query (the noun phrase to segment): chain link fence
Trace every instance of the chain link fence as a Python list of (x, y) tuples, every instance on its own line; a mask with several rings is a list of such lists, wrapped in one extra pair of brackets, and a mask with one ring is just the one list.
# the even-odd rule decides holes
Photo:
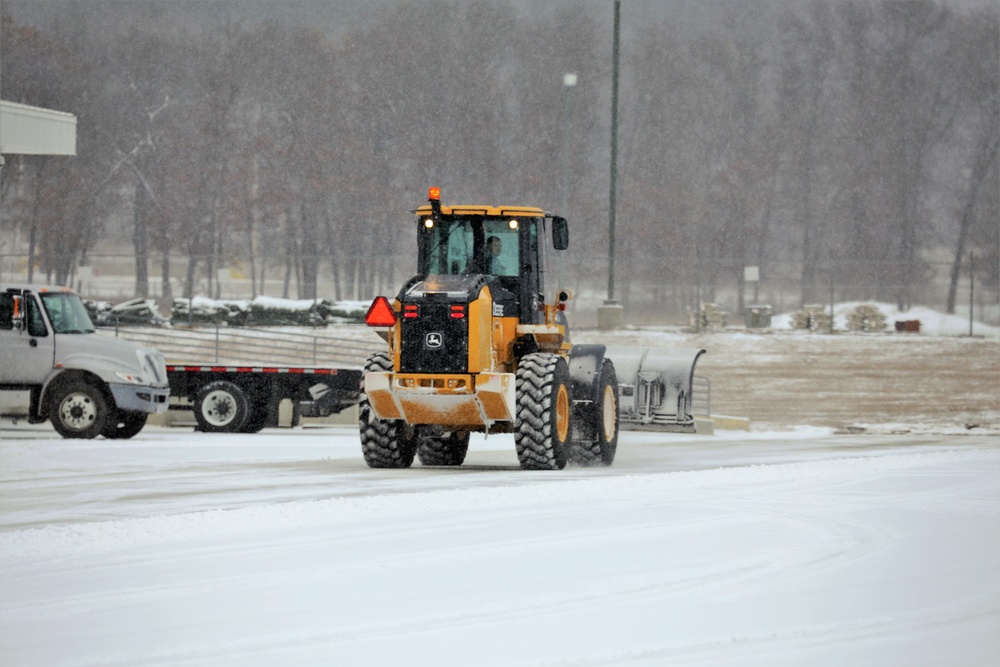
[[(853, 260), (822, 260), (811, 263), (788, 261), (761, 261), (752, 267), (731, 259), (690, 259), (647, 255), (619, 258), (613, 300), (623, 305), (627, 324), (688, 324), (708, 303), (740, 322), (749, 310), (766, 306), (773, 315), (842, 302), (867, 301), (926, 307), (941, 312), (947, 312), (953, 265), (945, 252), (936, 257), (912, 263)], [(85, 265), (75, 267), (67, 282), (86, 299), (116, 303), (138, 298), (152, 299), (163, 316), (170, 319), (178, 299), (195, 295), (234, 300), (265, 296), (299, 299), (309, 290), (296, 272), (278, 264), (261, 266), (252, 282), (244, 264), (235, 261), (209, 275), (202, 271), (194, 273), (192, 295), (185, 290), (187, 257), (171, 257), (170, 299), (165, 299), (162, 279), (150, 271), (144, 292), (138, 294), (134, 256), (126, 253), (91, 255)], [(369, 302), (377, 294), (394, 295), (415, 270), (413, 256), (353, 258), (352, 269), (333, 273), (331, 262), (321, 261), (313, 300)], [(575, 326), (596, 326), (596, 308), (608, 300), (607, 257), (568, 255), (554, 261), (545, 282), (550, 288), (569, 288), (575, 294), (568, 311)], [(995, 260), (976, 260), (975, 279), (970, 282), (967, 262), (962, 263), (954, 290), (954, 312), (985, 323), (1000, 325), (1000, 273)], [(0, 281), (25, 282), (29, 274), (26, 254), (0, 254)], [(52, 277), (37, 268), (31, 272), (35, 284), (46, 284)], [(162, 260), (150, 261), (150, 270), (162, 267)], [(364, 267), (372, 267), (369, 276), (359, 276)]]

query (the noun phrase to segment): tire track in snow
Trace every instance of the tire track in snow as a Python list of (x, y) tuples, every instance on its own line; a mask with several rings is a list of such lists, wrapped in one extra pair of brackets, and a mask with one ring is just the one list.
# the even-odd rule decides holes
[(856, 475), (928, 466), (953, 461), (979, 460), (984, 462), (1000, 460), (1000, 450), (954, 450), (942, 452), (836, 459), (814, 462), (751, 466), (631, 476), (568, 480), (526, 485), (432, 491), (285, 503), (62, 526), (49, 526), (0, 533), (0, 562), (95, 553), (208, 537), (218, 538), (256, 532), (269, 527), (294, 528), (323, 526), (447, 511), (455, 507), (481, 507), (496, 508), (526, 507), (549, 502), (573, 502), (582, 497), (622, 500), (646, 500), (652, 493), (667, 494), (715, 486), (750, 485), (800, 479), (822, 479), (824, 484), (851, 483)]
[[(511, 540), (512, 527), (481, 545), (447, 541), (438, 546), (367, 557), (330, 571), (278, 572), (262, 582), (276, 589), (293, 584), (388, 570), (401, 571), (408, 562), (475, 561), (490, 556), (517, 559), (558, 543), (560, 550), (585, 553), (593, 545), (641, 537), (646, 540), (689, 539), (700, 530), (727, 531), (750, 515), (773, 521), (789, 533), (806, 533), (805, 546), (791, 552), (781, 548), (765, 549), (750, 557), (729, 557), (712, 564), (684, 565), (681, 577), (647, 570), (612, 574), (582, 590), (567, 591), (542, 584), (539, 591), (514, 603), (467, 603), (454, 610), (430, 609), (428, 615), (406, 621), (405, 628), (387, 627), (386, 619), (356, 621), (325, 633), (279, 631), (249, 641), (148, 655), (145, 664), (191, 657), (212, 665), (211, 655), (234, 663), (261, 650), (281, 653), (301, 651), (304, 645), (346, 645), (404, 638), (415, 640), (440, 632), (468, 631), (499, 624), (553, 621), (570, 611), (577, 616), (632, 607), (680, 593), (719, 596), (719, 591), (760, 588), (784, 573), (840, 567), (881, 550), (890, 538), (862, 521), (846, 520), (843, 514), (863, 510), (885, 500), (902, 507), (939, 504), (950, 492), (931, 490), (915, 501), (910, 491), (876, 497), (850, 489), (890, 474), (931, 474), (929, 466), (972, 461), (995, 465), (1000, 452), (967, 451), (738, 468), (621, 478), (578, 480), (523, 486), (394, 495), (291, 504), (13, 532), (0, 535), (0, 562), (9, 573), (32, 575), (43, 557), (46, 572), (62, 569), (69, 574), (99, 557), (108, 568), (152, 563), (151, 551), (163, 550), (162, 561), (225, 557), (231, 552), (248, 558), (247, 544), (273, 531), (297, 530), (295, 541), (282, 548), (324, 547), (332, 538), (302, 536), (312, 529), (341, 530), (331, 542), (367, 543), (383, 521), (396, 525), (401, 516), (418, 522), (411, 530), (446, 529), (450, 536), (483, 521), (531, 512), (531, 519), (547, 526), (566, 516), (566, 507), (600, 499), (601, 514), (578, 519), (569, 532), (542, 535), (532, 540)], [(84, 594), (62, 600), (20, 605), (1, 595), (3, 616), (14, 620), (20, 612), (39, 618), (99, 608), (112, 609), (125, 603), (180, 599), (207, 592), (202, 582), (186, 586), (161, 586)], [(879, 625), (877, 616), (862, 623), (783, 629), (778, 634), (834, 641)], [(702, 514), (688, 519), (611, 524), (615, 512), (632, 508)], [(247, 575), (234, 575), (217, 579), (208, 590), (227, 592), (247, 585)], [(948, 501), (976, 511), (996, 513), (996, 503), (978, 496), (972, 500)], [(662, 648), (695, 658), (715, 645)], [(826, 513), (824, 501), (804, 501), (826, 491), (835, 492), (838, 505)], [(966, 473), (962, 482), (986, 490), (980, 477)], [(764, 642), (752, 633), (730, 641)], [(282, 547), (264, 545), (260, 552), (281, 553)], [(726, 500), (714, 499), (713, 491), (725, 487)], [(212, 544), (231, 537), (239, 545)], [(433, 525), (420, 524), (418, 518), (429, 516)], [(795, 517), (780, 509), (796, 506)]]

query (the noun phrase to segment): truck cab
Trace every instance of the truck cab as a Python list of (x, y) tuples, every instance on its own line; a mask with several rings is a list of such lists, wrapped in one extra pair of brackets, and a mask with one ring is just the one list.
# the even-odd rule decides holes
[(169, 387), (163, 355), (158, 351), (97, 333), (78, 295), (68, 288), (30, 285), (0, 285), (0, 391), (27, 391), (29, 396), (28, 422), (39, 423), (49, 419), (58, 433), (67, 438), (92, 438), (102, 434), (108, 438), (130, 438), (142, 429), (149, 414), (166, 412)]

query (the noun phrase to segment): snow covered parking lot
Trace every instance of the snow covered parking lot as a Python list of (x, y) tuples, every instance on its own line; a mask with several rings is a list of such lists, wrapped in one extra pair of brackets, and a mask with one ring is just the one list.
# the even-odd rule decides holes
[(830, 429), (686, 436), (624, 432), (614, 468), (542, 473), (519, 471), (509, 437), (474, 438), (466, 467), (369, 471), (360, 457), (356, 431), (345, 427), (267, 431), (255, 437), (200, 434), (150, 427), (132, 441), (62, 441), (48, 427), (4, 424), (0, 442), (0, 663), (14, 665), (996, 665), (1000, 660), (1000, 445), (995, 433), (980, 435), (834, 435)]

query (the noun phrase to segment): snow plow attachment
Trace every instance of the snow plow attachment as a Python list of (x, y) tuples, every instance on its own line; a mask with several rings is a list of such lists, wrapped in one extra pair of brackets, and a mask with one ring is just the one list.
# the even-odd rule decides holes
[(696, 361), (706, 350), (695, 348), (657, 348), (614, 346), (607, 346), (606, 357), (613, 361), (618, 379), (619, 387), (618, 406), (621, 428), (633, 430), (654, 430), (689, 433), (696, 431), (693, 410), (693, 380)]

